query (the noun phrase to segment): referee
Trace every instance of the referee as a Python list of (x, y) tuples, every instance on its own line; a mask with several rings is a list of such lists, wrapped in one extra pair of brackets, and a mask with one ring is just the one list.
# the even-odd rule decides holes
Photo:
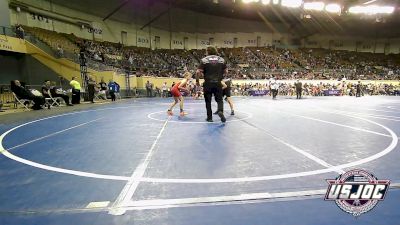
[(204, 94), (207, 112), (207, 122), (213, 122), (212, 117), (211, 99), (213, 94), (218, 105), (218, 115), (223, 123), (225, 123), (226, 119), (223, 113), (222, 87), (223, 75), (227, 73), (227, 67), (225, 61), (222, 57), (217, 56), (217, 49), (214, 47), (207, 47), (207, 56), (202, 59), (196, 73), (196, 83), (199, 84), (199, 77), (204, 74), (204, 80), (205, 80), (203, 85), (204, 89)]

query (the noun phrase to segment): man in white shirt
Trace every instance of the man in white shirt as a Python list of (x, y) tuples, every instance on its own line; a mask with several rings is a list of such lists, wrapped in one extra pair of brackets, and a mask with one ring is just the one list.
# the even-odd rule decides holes
[(273, 99), (276, 99), (276, 97), (278, 93), (279, 85), (274, 78), (273, 80), (272, 78), (271, 85), (271, 90)]
[(168, 89), (167, 84), (165, 81), (162, 86), (162, 97), (166, 98), (167, 97), (167, 93)]

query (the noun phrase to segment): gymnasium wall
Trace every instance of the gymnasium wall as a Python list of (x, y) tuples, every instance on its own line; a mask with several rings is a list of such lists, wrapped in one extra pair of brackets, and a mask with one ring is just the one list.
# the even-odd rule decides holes
[(307, 48), (320, 48), (336, 50), (342, 50), (362, 52), (382, 53), (391, 54), (400, 54), (400, 38), (376, 39), (369, 39), (361, 37), (347, 36), (332, 36), (322, 35), (316, 34), (304, 39), (302, 43), (302, 47)]
[(0, 52), (0, 85), (9, 85), (11, 80), (17, 79), (31, 85), (42, 85), (43, 81), (47, 79), (55, 81), (59, 81), (59, 74), (53, 71), (49, 68), (41, 63), (36, 59), (29, 55), (23, 54), (18, 53)]

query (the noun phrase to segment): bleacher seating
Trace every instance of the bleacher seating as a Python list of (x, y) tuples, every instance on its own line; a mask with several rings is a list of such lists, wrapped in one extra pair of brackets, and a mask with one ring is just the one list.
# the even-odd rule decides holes
[[(398, 79), (400, 72), (400, 55), (390, 55), (319, 49), (283, 49), (272, 47), (246, 47), (244, 48), (223, 48), (219, 50), (220, 55), (225, 58), (229, 68), (231, 69), (230, 76), (245, 79), (266, 79), (273, 76), (283, 79), (299, 78), (310, 79), (337, 79), (344, 76), (351, 79)], [(118, 43), (95, 41), (82, 39), (72, 34), (64, 34), (38, 28), (24, 27), (25, 31), (35, 36), (55, 50), (61, 49), (66, 52), (76, 54), (84, 47), (86, 56), (99, 63), (116, 68), (130, 69), (136, 71), (137, 75), (146, 75), (168, 77), (179, 77), (183, 68), (195, 69), (205, 54), (205, 50), (168, 50), (164, 49), (152, 50), (145, 48), (130, 46), (124, 46)]]

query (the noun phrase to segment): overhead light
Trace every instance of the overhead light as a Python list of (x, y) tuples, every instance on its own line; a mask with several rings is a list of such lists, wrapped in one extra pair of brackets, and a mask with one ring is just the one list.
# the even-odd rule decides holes
[(273, 0), (273, 4), (276, 4), (274, 5), (279, 4), (279, 1), (281, 0)]
[(378, 0), (372, 0), (368, 1), (362, 4), (366, 5), (369, 4), (370, 4), (377, 1)]
[(297, 8), (301, 6), (303, 2), (302, 0), (282, 0), (281, 3), (281, 5), (286, 7)]
[(324, 9), (325, 5), (325, 3), (321, 2), (307, 2), (306, 4), (305, 2), (303, 8), (306, 10), (311, 10), (322, 11)]
[(271, 4), (270, 3), (270, 1), (272, 0), (261, 0), (261, 3), (265, 5)]
[(349, 8), (349, 12), (355, 14), (367, 14), (371, 15), (376, 14), (390, 14), (394, 12), (395, 8), (391, 6), (383, 6), (369, 5), (367, 6), (354, 6)]
[(328, 12), (333, 13), (341, 13), (341, 6), (337, 4), (331, 3), (333, 4), (329, 4), (325, 6), (325, 10)]
[(260, 1), (258, 0), (242, 0), (242, 2), (246, 4), (251, 3), (255, 3)]

